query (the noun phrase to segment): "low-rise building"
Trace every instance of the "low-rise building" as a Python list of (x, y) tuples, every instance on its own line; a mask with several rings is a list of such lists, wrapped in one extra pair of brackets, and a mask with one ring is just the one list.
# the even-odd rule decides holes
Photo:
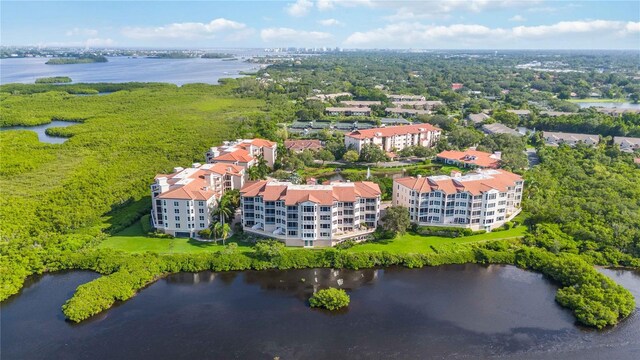
[(326, 113), (331, 116), (371, 116), (371, 109), (367, 107), (327, 107), (325, 110)]
[(468, 149), (464, 151), (448, 150), (437, 154), (437, 160), (449, 164), (455, 165), (460, 167), (477, 168), (500, 168), (501, 152), (494, 152), (493, 154), (472, 149)]
[(412, 109), (408, 109), (400, 107), (388, 107), (390, 108), (385, 108), (385, 112), (389, 115), (393, 115), (409, 117), (414, 117), (418, 115), (428, 115), (432, 113), (430, 110)]
[(307, 98), (307, 100), (313, 100), (326, 101), (331, 99), (335, 99), (339, 97), (351, 97), (352, 95), (351, 93), (347, 92), (340, 92), (342, 93), (322, 94), (318, 94)]
[(318, 151), (323, 148), (321, 140), (287, 140), (284, 142), (285, 148), (293, 152), (297, 153), (301, 152), (305, 150)]
[(388, 94), (387, 97), (388, 97), (390, 101), (395, 102), (418, 101), (422, 101), (426, 100), (425, 96), (419, 95), (410, 95), (392, 94)]
[(522, 110), (515, 109), (517, 110), (509, 109), (511, 110), (506, 110), (506, 112), (515, 114), (516, 115), (520, 118), (523, 119), (530, 118), (531, 114), (531, 112), (532, 111), (524, 109)]
[(433, 111), (436, 107), (445, 105), (442, 101), (435, 101), (419, 100), (414, 101), (395, 101), (391, 103), (398, 108), (407, 108), (409, 107), (415, 109), (419, 109)]
[(499, 123), (491, 123), (493, 124), (488, 124), (482, 125), (482, 131), (489, 135), (494, 134), (506, 134), (520, 137), (524, 135), (515, 130), (506, 126), (506, 125)]
[(546, 145), (551, 146), (557, 146), (561, 144), (565, 144), (569, 146), (574, 146), (580, 143), (587, 145), (593, 146), (598, 144), (600, 140), (598, 135), (585, 134), (571, 133), (557, 132), (553, 132), (546, 131), (542, 134)]
[(381, 192), (379, 186), (372, 182), (333, 182), (327, 185), (295, 185), (291, 183), (261, 180), (247, 183), (241, 191), (242, 224), (245, 232), (280, 240), (288, 246), (321, 247), (333, 246), (347, 239), (362, 240), (375, 231), (380, 215)]
[(367, 108), (371, 106), (380, 105), (382, 104), (381, 101), (363, 101), (349, 100), (347, 101), (341, 101), (340, 103), (348, 107), (363, 108)]
[(571, 112), (551, 111), (541, 111), (540, 114), (542, 116), (552, 117), (565, 116), (574, 115), (577, 113)]
[(235, 141), (225, 141), (222, 146), (212, 147), (206, 154), (207, 163), (223, 163), (239, 165), (247, 169), (257, 164), (259, 156), (263, 158), (269, 168), (273, 168), (277, 154), (277, 143), (262, 139), (239, 139)]
[(474, 230), (491, 230), (501, 226), (515, 217), (521, 210), (520, 206), (522, 198), (523, 180), (520, 176), (500, 169), (483, 169), (464, 175), (456, 173), (451, 176), (409, 177), (394, 179), (393, 188), (393, 205), (408, 207), (411, 221), (423, 226), (446, 226), (470, 228)]
[(381, 148), (386, 152), (400, 151), (406, 147), (414, 146), (433, 147), (439, 139), (441, 134), (441, 129), (429, 124), (423, 123), (419, 124), (397, 126), (385, 127), (362, 130), (358, 130), (345, 134), (345, 146), (347, 149), (352, 148), (359, 152), (365, 144), (373, 144)]
[(195, 237), (199, 231), (210, 227), (212, 214), (220, 198), (226, 190), (241, 189), (245, 180), (245, 168), (239, 165), (219, 163), (203, 165), (196, 163), (189, 168), (174, 167), (174, 172), (170, 174), (160, 174), (155, 177), (155, 181), (151, 186), (152, 209), (151, 214), (152, 227), (167, 234), (178, 237)]
[(478, 113), (476, 114), (468, 114), (466, 118), (467, 121), (475, 125), (479, 125), (483, 123), (486, 120), (490, 118), (490, 116), (484, 113)]
[(640, 138), (627, 137), (623, 137), (617, 136), (613, 138), (614, 145), (615, 144), (619, 145), (621, 151), (628, 152), (633, 152), (639, 150), (640, 150)]

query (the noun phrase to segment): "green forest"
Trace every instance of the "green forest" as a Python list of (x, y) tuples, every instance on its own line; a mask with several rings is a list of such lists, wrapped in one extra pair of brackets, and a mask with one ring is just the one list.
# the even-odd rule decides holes
[[(105, 275), (80, 287), (64, 307), (66, 317), (79, 322), (112, 306), (115, 301), (128, 299), (148, 284), (169, 273), (183, 271), (318, 267), (358, 268), (395, 265), (415, 267), (467, 262), (511, 264), (543, 273), (559, 285), (556, 301), (573, 312), (580, 323), (600, 328), (615, 324), (633, 311), (633, 295), (596, 271), (592, 265), (640, 267), (640, 170), (633, 164), (633, 157), (603, 142), (598, 148), (539, 148), (540, 165), (525, 171), (522, 155), (526, 140), (497, 136), (483, 138), (476, 130), (466, 128), (450, 118), (426, 118), (447, 130), (450, 142), (439, 144), (439, 148), (461, 148), (477, 142), (487, 151), (507, 148), (511, 166), (524, 174), (527, 183), (523, 203), (527, 232), (523, 238), (464, 244), (433, 245), (421, 252), (356, 251), (360, 245), (342, 249), (312, 250), (290, 249), (271, 243), (254, 246), (236, 241), (226, 246), (216, 245), (209, 251), (180, 254), (132, 253), (98, 247), (105, 239), (136, 223), (150, 209), (149, 188), (155, 174), (170, 172), (172, 168), (203, 161), (205, 150), (225, 140), (257, 136), (281, 142), (290, 135), (282, 125), (299, 119), (299, 111), (312, 109), (304, 99), (323, 71), (345, 73), (331, 90), (356, 90), (358, 85), (368, 90), (370, 74), (349, 73), (339, 68), (353, 65), (345, 59), (329, 67), (313, 57), (299, 69), (307, 84), (262, 83), (255, 78), (224, 80), (221, 85), (189, 84), (180, 87), (168, 84), (11, 84), (0, 86), (0, 126), (45, 124), (57, 119), (76, 123), (70, 127), (49, 129), (49, 133), (70, 138), (63, 144), (42, 144), (31, 131), (0, 131), (0, 297), (1, 301), (18, 292), (28, 275), (66, 269), (89, 269)], [(323, 161), (341, 158), (347, 153), (337, 136), (324, 134), (330, 142), (319, 159)], [(313, 155), (284, 157), (278, 165), (281, 174), (313, 163)], [(448, 75), (439, 81), (444, 85), (453, 80), (474, 84), (467, 78), (457, 78), (445, 69), (436, 69), (432, 75), (423, 75), (426, 82), (438, 71)], [(268, 71), (276, 78), (290, 70), (276, 66)], [(445, 96), (442, 89), (426, 88), (431, 97)], [(411, 70), (400, 57), (396, 65), (405, 73)], [(396, 87), (396, 91), (422, 92), (418, 88)], [(431, 171), (431, 164), (418, 165), (415, 171)], [(454, 97), (451, 106), (472, 100)], [(374, 179), (384, 187), (390, 187), (389, 179)], [(477, 76), (492, 76), (490, 71)]]

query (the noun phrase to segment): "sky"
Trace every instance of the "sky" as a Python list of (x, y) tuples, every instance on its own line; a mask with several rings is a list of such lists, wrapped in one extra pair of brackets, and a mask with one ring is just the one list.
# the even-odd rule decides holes
[(131, 47), (166, 48), (242, 48), (299, 47), (429, 49), (640, 49), (640, 1), (455, 0), (423, 1), (325, 0), (258, 1), (23, 1), (0, 0), (0, 45), (65, 46), (96, 48)]

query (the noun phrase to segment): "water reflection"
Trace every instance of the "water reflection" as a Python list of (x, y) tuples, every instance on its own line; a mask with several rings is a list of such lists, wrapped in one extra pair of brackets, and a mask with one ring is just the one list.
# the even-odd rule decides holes
[(78, 122), (63, 121), (59, 121), (55, 120), (47, 124), (32, 126), (18, 126), (4, 127), (0, 128), (0, 131), (25, 130), (33, 131), (37, 134), (39, 141), (44, 143), (59, 144), (66, 142), (68, 138), (52, 136), (48, 135), (46, 132), (47, 129), (55, 127), (66, 127), (78, 124)]
[[(396, 268), (357, 270), (312, 269), (281, 271), (212, 273), (208, 272), (175, 274), (153, 284), (131, 299), (113, 308), (101, 317), (76, 326), (64, 321), (59, 307), (72, 295), (77, 285), (95, 278), (96, 274), (73, 272), (34, 277), (37, 281), (13, 299), (2, 304), (1, 343), (2, 359), (175, 359), (272, 359), (277, 356), (283, 359), (489, 358), (512, 359), (637, 359), (640, 352), (640, 319), (637, 312), (617, 327), (603, 331), (588, 331), (575, 325), (572, 315), (554, 302), (555, 286), (539, 275), (509, 266), (480, 266), (471, 264), (419, 269)], [(306, 302), (315, 287), (344, 287), (352, 298), (348, 310), (338, 314), (310, 310)], [(635, 293), (640, 293), (640, 273), (602, 269), (603, 273), (613, 277)]]

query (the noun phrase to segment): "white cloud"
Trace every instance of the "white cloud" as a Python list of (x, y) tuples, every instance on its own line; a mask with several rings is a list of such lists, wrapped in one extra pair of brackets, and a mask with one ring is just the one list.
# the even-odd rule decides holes
[(590, 21), (564, 21), (551, 25), (529, 26), (519, 26), (512, 29), (513, 36), (518, 37), (538, 37), (553, 36), (561, 34), (582, 33), (591, 33), (625, 29), (627, 23), (619, 21), (595, 20)]
[(202, 38), (214, 38), (220, 34), (235, 37), (251, 34), (252, 30), (247, 27), (246, 24), (222, 18), (217, 18), (208, 23), (189, 22), (181, 23), (174, 23), (163, 26), (155, 27), (126, 27), (121, 30), (122, 34), (126, 37), (136, 39), (181, 39), (188, 40)]
[(297, 0), (295, 3), (291, 3), (286, 6), (286, 12), (290, 15), (296, 17), (300, 17), (305, 16), (309, 13), (313, 6), (313, 3), (309, 0)]
[(347, 37), (344, 43), (346, 46), (365, 47), (390, 47), (395, 48), (408, 47), (445, 48), (454, 46), (459, 47), (494, 48), (498, 47), (533, 48), (541, 46), (534, 41), (545, 39), (545, 47), (567, 44), (573, 46), (589, 47), (591, 41), (595, 38), (605, 38), (617, 41), (618, 46), (629, 47), (629, 43), (625, 36), (632, 33), (640, 31), (640, 23), (630, 22), (599, 20), (573, 21), (560, 22), (551, 25), (531, 26), (519, 26), (511, 28), (491, 28), (483, 25), (465, 24), (457, 24), (444, 26), (428, 25), (417, 22), (409, 23), (398, 23), (390, 24), (384, 27), (362, 32), (356, 32)]
[(78, 47), (93, 48), (108, 47), (116, 45), (115, 41), (109, 38), (90, 38), (83, 41), (56, 42), (42, 42), (37, 44), (38, 46), (43, 47)]
[(513, 8), (525, 8), (541, 2), (543, 0), (442, 0), (440, 1), (403, 1), (385, 2), (383, 6), (390, 8), (395, 9), (394, 13), (386, 17), (387, 20), (394, 21), (408, 21), (422, 19), (442, 18), (444, 16), (449, 16), (458, 13), (464, 12), (479, 13), (487, 10)]
[(326, 10), (330, 10), (336, 8), (337, 6), (348, 7), (366, 6), (367, 7), (374, 7), (384, 4), (380, 1), (368, 0), (317, 0), (316, 5), (317, 8), (322, 11)]
[(523, 22), (527, 19), (520, 15), (516, 15), (510, 18), (509, 19), (510, 22)]
[(115, 45), (115, 41), (109, 38), (89, 38), (84, 42), (84, 46), (87, 47), (106, 47)]
[(328, 19), (319, 20), (318, 23), (324, 26), (335, 26), (342, 25), (342, 23), (336, 19), (330, 18)]
[(306, 44), (312, 44), (330, 40), (334, 37), (332, 34), (326, 32), (310, 31), (297, 30), (289, 28), (266, 28), (261, 31), (261, 36), (262, 40), (268, 43), (277, 43), (281, 45)]
[(76, 28), (71, 29), (66, 32), (66, 36), (87, 36), (94, 37), (98, 35), (98, 31), (94, 29), (90, 29), (82, 28), (74, 27)]

